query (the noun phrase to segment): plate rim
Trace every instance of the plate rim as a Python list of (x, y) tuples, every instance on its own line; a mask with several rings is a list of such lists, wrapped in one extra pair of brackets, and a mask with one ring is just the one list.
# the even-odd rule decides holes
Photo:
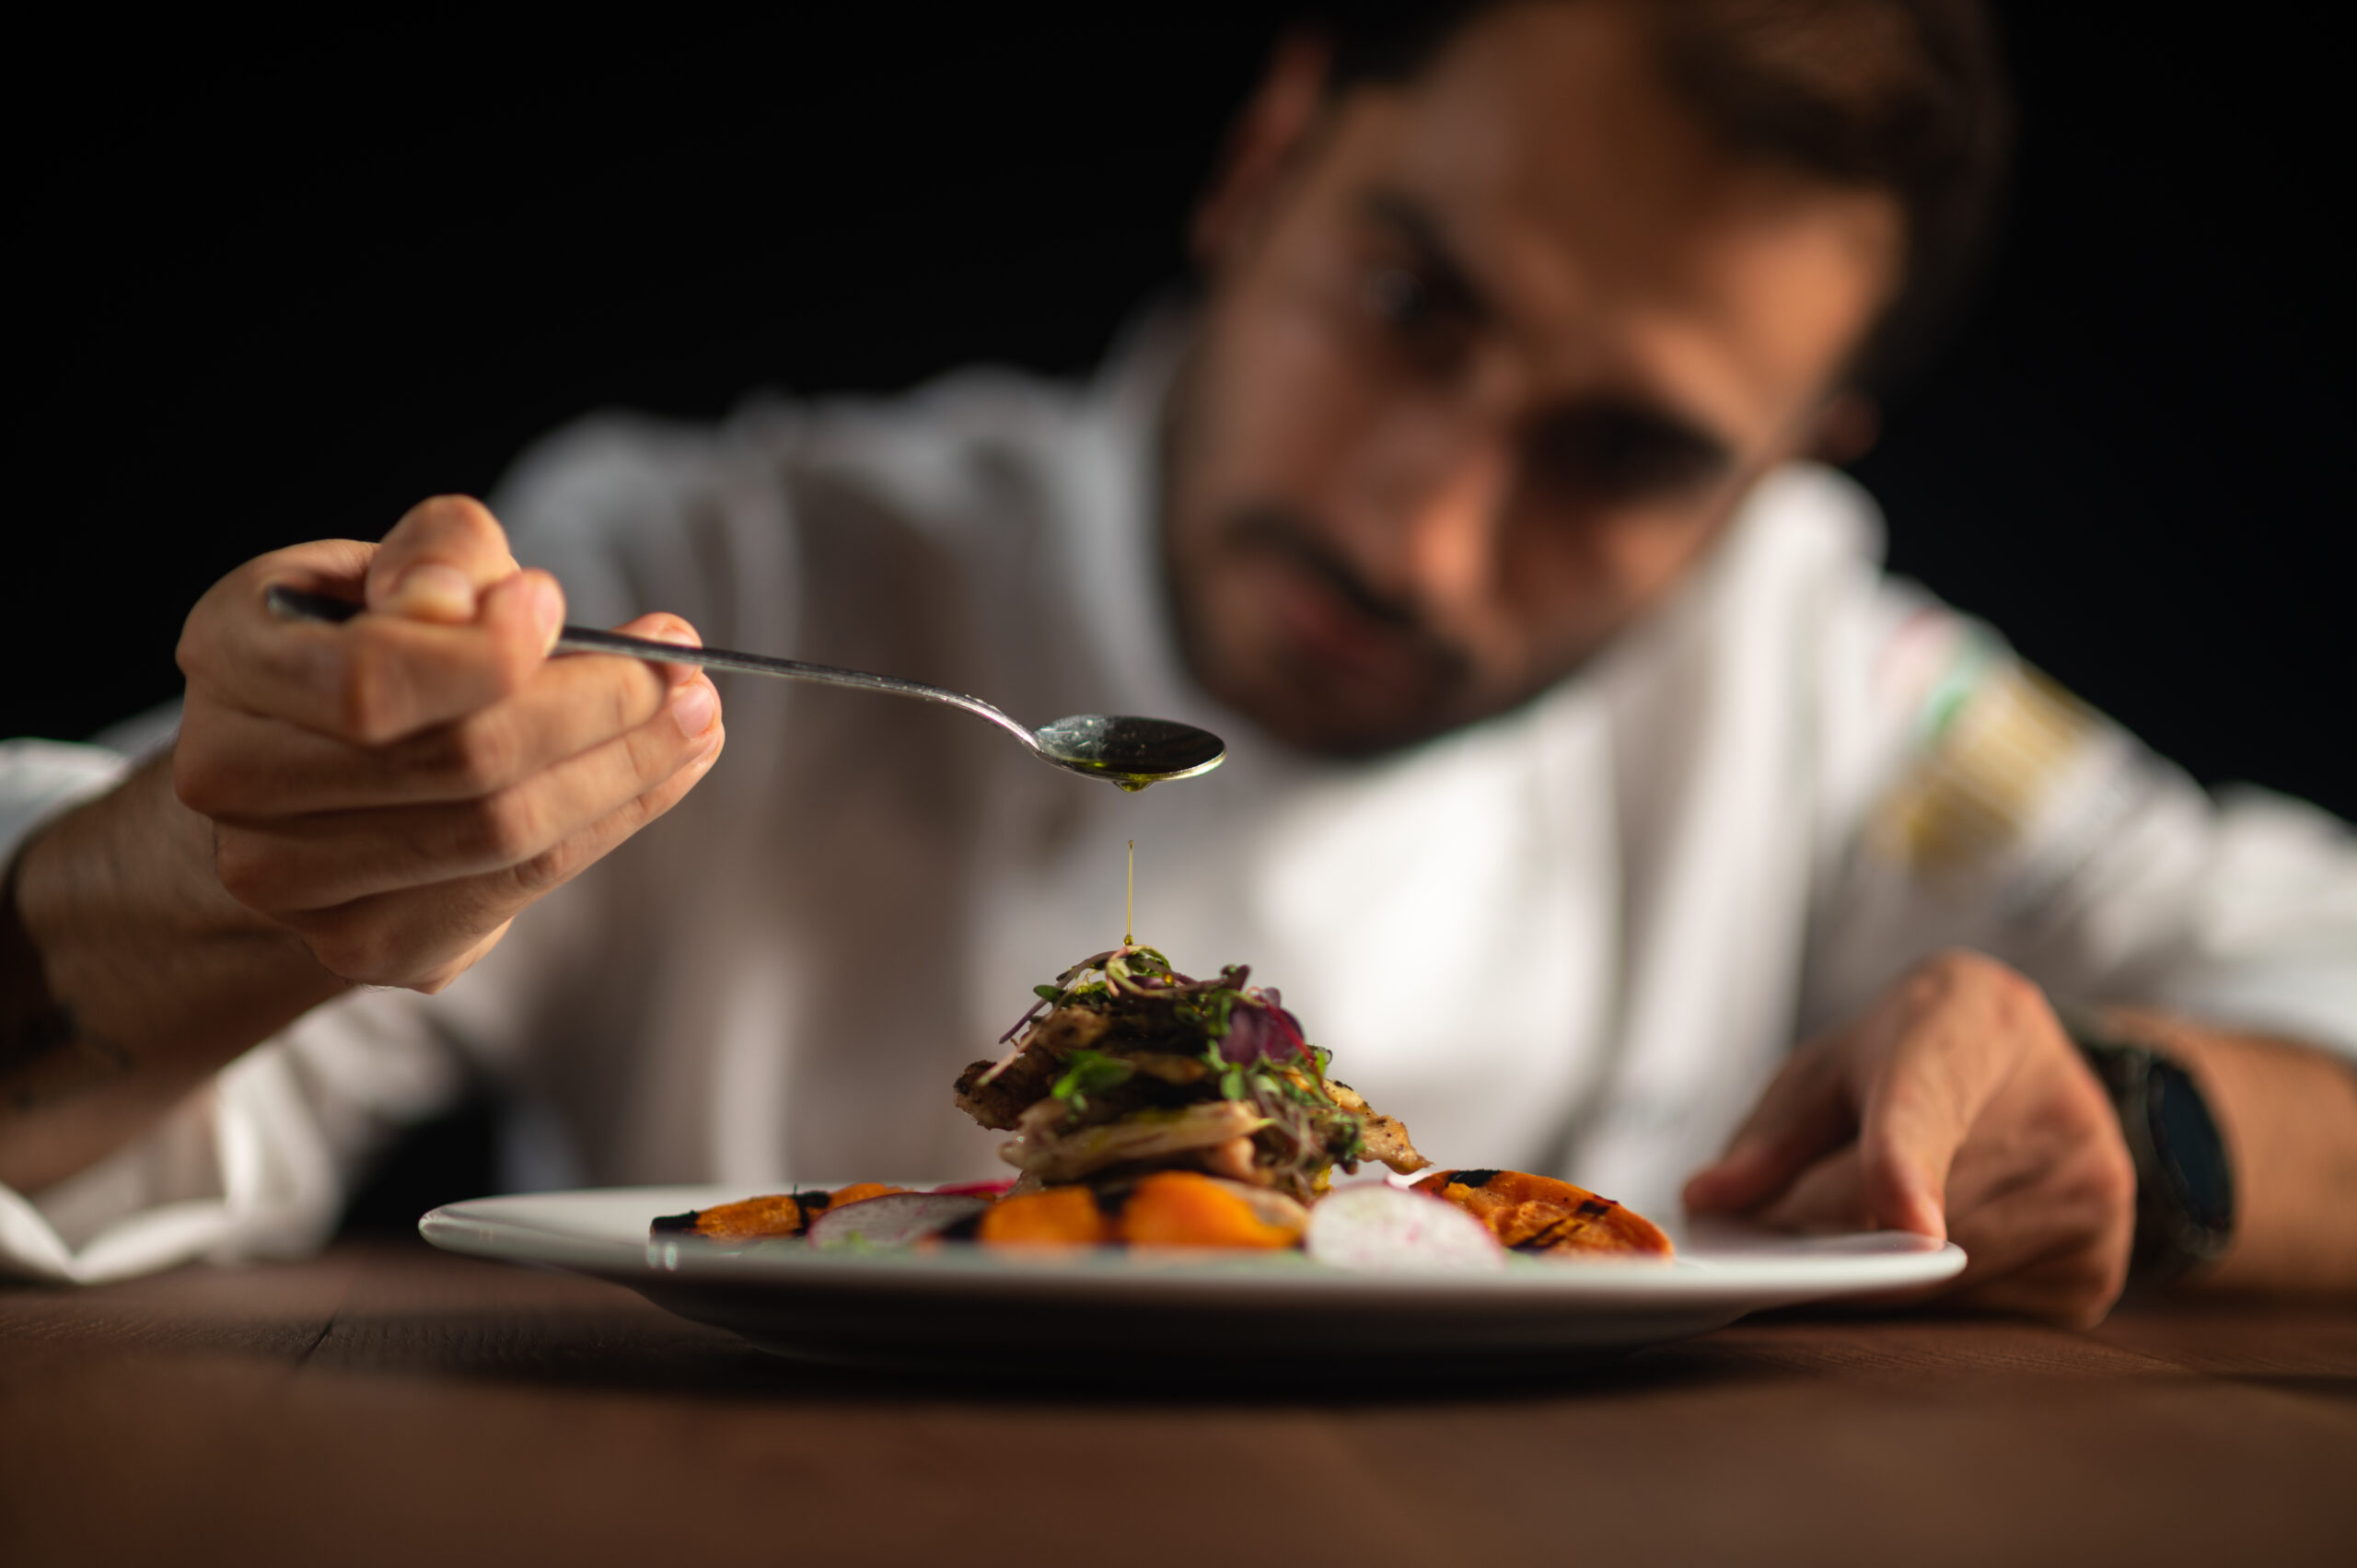
[[(1719, 1227), (1668, 1261), (1539, 1261), (1495, 1272), (1354, 1272), (1295, 1259), (1152, 1260), (1096, 1256), (1013, 1260), (988, 1256), (705, 1249), (691, 1238), (633, 1240), (572, 1234), (528, 1217), (535, 1207), (644, 1202), (650, 1214), (734, 1200), (744, 1183), (595, 1188), (484, 1196), (440, 1205), (419, 1219), (419, 1234), (440, 1249), (492, 1260), (553, 1267), (634, 1287), (677, 1285), (749, 1295), (948, 1296), (1164, 1303), (1278, 1311), (1302, 1307), (1348, 1313), (1440, 1310), (1518, 1316), (1529, 1311), (1663, 1311), (1729, 1307), (1742, 1312), (1913, 1288), (1954, 1278), (1967, 1264), (1956, 1243), (1886, 1231), (1812, 1237)], [(1736, 1237), (1752, 1251), (1725, 1249)]]

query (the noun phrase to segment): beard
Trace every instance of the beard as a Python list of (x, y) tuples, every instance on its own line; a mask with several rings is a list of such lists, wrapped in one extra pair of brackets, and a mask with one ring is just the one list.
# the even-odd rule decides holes
[(1350, 537), (1309, 506), (1263, 492), (1224, 496), (1206, 493), (1206, 480), (1221, 467), (1205, 447), (1217, 422), (1200, 417), (1203, 343), (1199, 336), (1182, 361), (1165, 402), (1156, 447), (1155, 519), (1165, 617), (1188, 672), (1200, 688), (1279, 740), (1312, 754), (1353, 760), (1400, 751), (1523, 703), (1554, 681), (1523, 684), (1484, 667), (1472, 646), (1412, 597), (1380, 587), (1336, 540)]
[[(1476, 662), (1468, 652), (1434, 627), (1416, 605), (1377, 589), (1306, 516), (1280, 503), (1246, 503), (1203, 523), (1190, 550), (1175, 540), (1174, 518), (1163, 522), (1164, 588), (1168, 618), (1187, 668), (1201, 686), (1269, 732), (1307, 751), (1337, 757), (1367, 757), (1405, 749), (1481, 717), (1492, 709), (1477, 701)], [(1295, 618), (1270, 610), (1263, 589), (1271, 578), (1283, 582), (1292, 601), (1315, 601), (1318, 624), (1341, 629), (1329, 642), (1302, 635)]]

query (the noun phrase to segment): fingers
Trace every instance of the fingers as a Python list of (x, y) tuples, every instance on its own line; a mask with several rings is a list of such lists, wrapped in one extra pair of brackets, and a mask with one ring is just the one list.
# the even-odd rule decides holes
[(280, 621), (263, 607), (263, 592), (273, 581), (308, 587), (325, 578), (313, 546), (261, 558), (228, 576), (201, 601), (184, 631), (178, 656), (194, 695), (356, 744), (380, 744), (464, 715), (514, 694), (540, 667), (563, 619), (563, 592), (544, 571), (519, 572), (482, 593), (472, 622), (449, 626), (392, 615), (364, 614), (341, 626)]
[(718, 747), (718, 703), (708, 681), (694, 680), (677, 686), (663, 709), (635, 727), (499, 789), (447, 804), (326, 812), (250, 824), (221, 820), (216, 830), (216, 870), (227, 890), (249, 906), (281, 918), (288, 912), (339, 905), (383, 893), (511, 868), (537, 858), (586, 827), (613, 814)]
[(430, 993), (441, 990), (499, 940), (516, 912), (576, 876), (635, 832), (670, 809), (706, 775), (725, 747), (725, 734), (715, 721), (706, 747), (687, 764), (647, 791), (526, 862), (496, 871), (435, 886), (363, 899), (336, 908), (296, 914), (285, 919), (331, 972), (361, 983), (397, 984)]
[(1689, 1209), (1748, 1209), (1768, 1224), (1796, 1230), (1898, 1228), (1958, 1241), (1969, 1258), (1955, 1299), (2079, 1324), (2098, 1320), (2119, 1292), (2133, 1229), (2135, 1176), (2110, 1105), (2035, 984), (2005, 966), (1977, 955), (1952, 952), (1922, 963), (1853, 1026), (1797, 1053), (1720, 1162), (1694, 1177), (1686, 1192)]
[[(1968, 1254), (1962, 1275), (1936, 1291), (1907, 1293), (1910, 1299), (1936, 1294), (1976, 1307), (2023, 1313), (2082, 1328), (2099, 1320), (2120, 1293), (2132, 1240), (2134, 1176), (2125, 1155), (2091, 1137), (2070, 1144), (2018, 1152), (2018, 1158), (1986, 1160), (1978, 1173), (1959, 1171), (1945, 1198), (1948, 1236)], [(1875, 1227), (1858, 1149), (1852, 1144), (1803, 1171), (1784, 1194), (1758, 1213), (1761, 1223), (1793, 1232), (1844, 1232)]]
[(1747, 1211), (1782, 1192), (1797, 1175), (1852, 1134), (1856, 1117), (1841, 1060), (1850, 1041), (1839, 1036), (1817, 1041), (1796, 1052), (1772, 1083), (1718, 1162), (1693, 1175), (1683, 1191), (1684, 1205), (1695, 1213), (1733, 1213)]
[(2132, 1244), (2132, 1171), (2124, 1195), (2107, 1177), (2090, 1168), (2053, 1179), (2026, 1183), (1984, 1207), (1957, 1216), (1954, 1237), (1968, 1254), (1968, 1267), (1953, 1286), (1955, 1300), (1983, 1308), (2026, 1313), (2080, 1329), (2100, 1322), (2123, 1289)]
[(1777, 1197), (1756, 1212), (1759, 1221), (1774, 1228), (1800, 1232), (1844, 1232), (1873, 1228), (1856, 1145), (1851, 1143), (1801, 1171)]
[[(656, 611), (612, 628), (615, 632), (654, 641), (668, 642), (684, 647), (700, 648), (702, 645), (697, 628), (679, 616)], [(695, 665), (644, 661), (644, 665), (668, 685), (675, 688), (691, 680), (710, 679)], [(584, 655), (568, 656), (592, 659), (621, 656), (603, 655)]]
[(2059, 1249), (2051, 1255), (2005, 1275), (1971, 1287), (1956, 1287), (1944, 1299), (1956, 1306), (1983, 1311), (2035, 1318), (2074, 1330), (2094, 1329), (2103, 1321), (2121, 1294), (2124, 1267), (2117, 1272), (2098, 1266), (2089, 1255), (2077, 1249)]
[(1959, 1298), (1976, 1305), (2028, 1313), (2077, 1326), (2090, 1326), (2107, 1312), (2123, 1287), (2134, 1236), (2135, 1168), (2107, 1099), (2073, 1052), (2050, 1057), (2052, 1071), (2020, 1079), (1991, 1115), (2010, 1124), (2014, 1135), (1977, 1142), (1956, 1164), (1949, 1188), (1950, 1232), (1970, 1260), (1956, 1285)]
[[(671, 807), (707, 772), (725, 740), (716, 691), (696, 668), (605, 656), (547, 658), (563, 621), (563, 595), (547, 572), (518, 570), (495, 519), (475, 502), (446, 497), (412, 509), (378, 547), (342, 540), (307, 544), (261, 558), (222, 579), (190, 615), (178, 655), (190, 681), (173, 774), (181, 800), (212, 822), (215, 875), (234, 898), (296, 932), (333, 973), (369, 983), (438, 989), (496, 943), (516, 912)], [(364, 600), (366, 610), (338, 625), (283, 621), (266, 608), (272, 584)], [(673, 616), (648, 616), (621, 629), (636, 636), (693, 645), (695, 630)]]
[[(203, 725), (188, 727), (175, 759), (177, 787), (186, 805), (218, 820), (247, 824), (292, 815), (468, 800), (507, 789), (546, 768), (647, 723), (673, 697), (708, 705), (717, 700), (707, 680), (691, 667), (657, 665), (604, 655), (553, 659), (516, 695), (459, 719), (380, 747), (364, 747), (234, 708), (221, 708)], [(694, 631), (674, 616), (646, 616), (620, 629), (631, 634), (693, 645)], [(674, 708), (691, 738), (707, 728), (710, 714)], [(690, 698), (681, 690), (698, 682), (702, 691)]]
[[(1720, 1161), (1693, 1177), (1683, 1196), (1695, 1212), (1745, 1211), (1782, 1199), (1804, 1173), (1853, 1135), (1857, 1142), (1858, 1223), (1945, 1236), (1945, 1199), (1950, 1167), (1989, 1103), (2009, 1082), (2028, 1049), (2061, 1043), (2060, 1028), (2036, 986), (2003, 964), (1960, 952), (1941, 956), (1921, 967), (1853, 1027), (1804, 1049), (1775, 1081)], [(1798, 1207), (1815, 1214), (1829, 1197), (1820, 1191)]]
[(2032, 1045), (2068, 1048), (2041, 993), (2018, 972), (1987, 958), (1960, 954), (1945, 956), (1919, 969), (1907, 984), (1915, 993), (1892, 1017), (1890, 1040), (1879, 1061), (1866, 1064), (1858, 1133), (1867, 1212), (1874, 1224), (1937, 1237), (1946, 1237), (1944, 1196), (1951, 1166), (1986, 1106), (2003, 1088)]
[(412, 508), (386, 537), (370, 563), (365, 578), (365, 601), (370, 611), (452, 625), (463, 624), (474, 619), (480, 594), (518, 572), (505, 534), (486, 506), (470, 497), (450, 495), (431, 498)]

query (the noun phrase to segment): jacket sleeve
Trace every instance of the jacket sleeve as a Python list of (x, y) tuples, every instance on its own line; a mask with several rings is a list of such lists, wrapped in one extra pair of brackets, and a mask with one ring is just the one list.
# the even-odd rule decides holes
[(466, 1083), (459, 1057), (433, 1029), (416, 997), (388, 992), (358, 993), (321, 1007), (234, 1061), (141, 1137), (88, 1168), (40, 1193), (23, 1194), (0, 1185), (0, 1272), (59, 1282), (99, 1283), (193, 1261), (301, 1255), (331, 1236), (354, 1176), (402, 1123), (429, 1116), (455, 1100)]
[(1915, 960), (1944, 947), (1969, 947), (2018, 967), (2061, 1005), (2134, 1001), (2199, 1020), (2261, 1031), (2357, 1057), (2357, 840), (2340, 820), (2303, 802), (2245, 785), (2212, 793), (2021, 659), (1996, 633), (1901, 585), (1881, 583), (1853, 620), (1847, 674), (1829, 668), (1825, 709), (1837, 812), (1812, 932), (1806, 1027), (1824, 1028), (1860, 1008)]
[[(463, 1081), (455, 1060), (408, 996), (359, 994), (316, 1010), (275, 1039), (245, 1053), (138, 1139), (90, 1167), (43, 1191), (27, 1194), (0, 1185), (0, 1273), (69, 1283), (115, 1279), (195, 1259), (293, 1253), (316, 1246), (335, 1225), (349, 1175), (401, 1120), (430, 1113), (453, 1098)], [(0, 865), (49, 818), (114, 787), (133, 759), (111, 746), (17, 740), (0, 743)], [(167, 723), (143, 725), (136, 741), (168, 739)]]

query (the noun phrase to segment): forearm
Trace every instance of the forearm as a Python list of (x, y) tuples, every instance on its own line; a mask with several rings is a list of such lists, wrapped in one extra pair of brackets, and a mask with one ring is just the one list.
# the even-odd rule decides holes
[(2112, 1009), (2107, 1021), (2125, 1038), (2144, 1042), (2178, 1062), (2196, 1079), (2221, 1131), (2234, 1171), (2236, 1210), (2234, 1237), (2226, 1256), (2201, 1282), (2226, 1289), (2357, 1292), (2357, 1065), (2323, 1051), (2198, 1026), (2153, 1012)]
[(143, 766), (116, 790), (53, 821), (21, 848), (3, 884), (8, 901), (0, 911), (0, 1183), (34, 1192), (80, 1170), (136, 1136), (214, 1072), (298, 1016), (345, 988), (288, 933), (231, 900), (214, 875), (211, 825), (173, 797), (168, 754)]

